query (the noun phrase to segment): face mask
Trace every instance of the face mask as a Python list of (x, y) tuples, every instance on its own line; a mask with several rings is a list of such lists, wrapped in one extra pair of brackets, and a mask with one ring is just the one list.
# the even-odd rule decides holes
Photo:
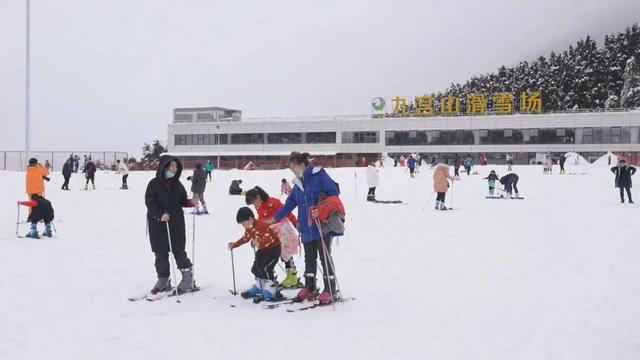
[(174, 177), (175, 175), (176, 174), (170, 171), (171, 170), (166, 169), (164, 173), (164, 175), (166, 179), (170, 179)]

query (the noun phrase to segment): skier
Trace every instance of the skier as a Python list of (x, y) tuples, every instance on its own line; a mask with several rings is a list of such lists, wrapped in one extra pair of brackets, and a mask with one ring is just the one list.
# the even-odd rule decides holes
[(86, 182), (84, 190), (88, 190), (88, 185), (91, 180), (93, 190), (95, 190), (95, 174), (97, 170), (92, 160), (87, 160), (83, 169), (82, 173), (85, 173), (86, 181)]
[(512, 171), (513, 162), (513, 158), (512, 155), (508, 154), (506, 155), (507, 171)]
[(431, 158), (431, 168), (435, 167), (435, 166), (437, 163), (437, 158), (438, 158), (437, 154), (433, 154)]
[(435, 167), (433, 175), (434, 185), (434, 190), (437, 194), (435, 205), (435, 210), (447, 210), (445, 203), (445, 197), (449, 187), (450, 186), (448, 180), (453, 180), (449, 173), (449, 166), (444, 163), (440, 163)]
[(179, 159), (170, 155), (162, 155), (159, 160), (159, 165), (155, 177), (149, 181), (145, 194), (145, 203), (147, 210), (147, 219), (151, 248), (155, 255), (155, 266), (158, 280), (150, 292), (154, 294), (171, 290), (169, 255), (169, 240), (167, 232), (167, 222), (169, 226), (171, 247), (178, 268), (182, 274), (182, 278), (177, 288), (178, 293), (190, 292), (197, 290), (193, 279), (192, 264), (185, 251), (186, 235), (183, 207), (195, 207), (198, 203), (196, 198), (188, 199), (186, 191), (179, 179), (183, 168)]
[[(278, 222), (293, 211), (297, 206), (298, 212), (299, 229), (305, 252), (305, 287), (298, 292), (296, 299), (300, 301), (313, 299), (317, 297), (316, 283), (317, 263), (318, 255), (324, 264), (330, 264), (324, 268), (324, 289), (319, 298), (320, 303), (326, 305), (340, 298), (335, 286), (334, 268), (331, 253), (332, 234), (328, 232), (321, 237), (320, 231), (313, 220), (317, 219), (319, 214), (316, 207), (320, 202), (320, 196), (337, 197), (339, 193), (337, 184), (326, 172), (321, 166), (313, 166), (309, 160), (309, 154), (294, 152), (289, 159), (289, 168), (295, 175), (293, 188), (282, 209), (278, 211), (271, 221)], [(321, 240), (324, 239), (324, 247)], [(333, 291), (334, 297), (330, 297)]]
[(239, 186), (242, 184), (242, 180), (238, 179), (239, 180), (233, 180), (229, 188), (229, 194), (232, 195), (242, 195), (243, 193), (243, 191), (241, 187)]
[(375, 202), (376, 200), (375, 194), (376, 188), (379, 184), (379, 171), (375, 168), (374, 163), (370, 163), (367, 168), (367, 178), (368, 188), (367, 201)]
[(510, 173), (499, 179), (500, 183), (504, 185), (504, 190), (507, 194), (508, 196), (513, 198), (512, 195), (513, 191), (515, 191), (515, 198), (519, 198), (519, 191), (517, 187), (517, 184), (519, 180), (519, 176), (514, 173)]
[(197, 216), (202, 214), (207, 215), (209, 214), (207, 209), (206, 202), (204, 198), (204, 194), (206, 187), (207, 180), (207, 176), (206, 172), (203, 168), (202, 164), (196, 163), (194, 171), (192, 176), (187, 177), (187, 180), (192, 182), (191, 189), (192, 194), (193, 192), (193, 197), (198, 199), (199, 204), (201, 204), (203, 208), (202, 212), (200, 211), (199, 206), (195, 206), (194, 212)]
[(129, 175), (129, 169), (125, 161), (121, 162), (122, 161), (118, 160), (116, 161), (117, 167), (116, 175), (117, 174), (122, 174), (122, 185), (120, 189), (123, 190), (127, 190), (128, 188), (127, 180)]
[(281, 181), (281, 197), (282, 195), (286, 195), (288, 196), (291, 192), (291, 186), (288, 181), (284, 178)]
[(469, 154), (468, 154), (463, 163), (464, 166), (468, 176), (469, 175), (471, 174), (471, 169), (474, 165), (474, 161), (471, 155)]
[(407, 165), (409, 169), (410, 175), (413, 179), (414, 175), (416, 164), (416, 159), (412, 156), (414, 155), (410, 155), (408, 161), (407, 160)]
[(549, 175), (552, 174), (553, 162), (553, 161), (550, 155), (545, 155), (544, 164), (544, 173)]
[(62, 170), (62, 174), (64, 178), (64, 182), (61, 189), (64, 190), (69, 190), (69, 181), (73, 171), (73, 161), (70, 157), (64, 164)]
[(274, 230), (270, 228), (268, 223), (256, 219), (250, 208), (243, 207), (238, 210), (236, 218), (238, 224), (241, 224), (245, 229), (244, 235), (238, 241), (228, 243), (228, 248), (231, 250), (251, 241), (254, 248), (256, 248), (254, 262), (251, 271), (257, 282), (249, 289), (241, 293), (242, 298), (262, 298), (266, 300), (273, 300), (280, 296), (276, 289), (274, 269), (280, 256), (281, 246), (278, 236)]
[(454, 168), (454, 178), (455, 180), (459, 180), (460, 178), (459, 171), (461, 164), (461, 159), (459, 155), (460, 154), (455, 153), (453, 162)]
[(31, 212), (27, 220), (32, 224), (30, 230), (25, 237), (30, 238), (39, 238), (37, 227), (38, 222), (44, 221), (45, 225), (45, 230), (42, 235), (48, 237), (52, 237), (51, 226), (51, 222), (54, 218), (54, 211), (51, 202), (38, 194), (31, 194), (31, 201), (26, 201), (18, 202), (19, 205), (27, 206), (31, 208)]
[(567, 159), (566, 158), (565, 154), (562, 154), (560, 157), (559, 161), (560, 169), (560, 174), (565, 174), (565, 169), (564, 167)]
[[(270, 226), (277, 234), (281, 243), (281, 252), (280, 256), (283, 263), (285, 263), (286, 275), (285, 279), (279, 284), (286, 288), (291, 288), (297, 286), (300, 282), (293, 259), (293, 255), (299, 252), (298, 239), (298, 234), (295, 229), (299, 223), (293, 214), (289, 214), (279, 222)], [(259, 221), (269, 221), (283, 206), (282, 202), (278, 199), (270, 196), (261, 187), (257, 186), (246, 192), (245, 201), (247, 205), (253, 205), (256, 209)]]
[(418, 174), (420, 173), (420, 169), (422, 160), (422, 157), (418, 154), (413, 153), (415, 160), (416, 158), (415, 173)]
[(45, 159), (45, 164), (44, 166), (45, 168), (48, 172), (53, 171), (52, 167), (48, 159), (46, 161)]
[(620, 159), (617, 166), (611, 168), (611, 170), (615, 175), (615, 187), (619, 189), (620, 193), (621, 203), (625, 203), (624, 195), (624, 191), (626, 190), (630, 205), (634, 203), (632, 199), (631, 190), (632, 184), (632, 180), (631, 176), (635, 174), (636, 168), (630, 165), (626, 165), (626, 160)]
[(48, 177), (49, 173), (44, 167), (39, 164), (37, 158), (31, 158), (27, 167), (26, 174), (26, 192), (30, 199), (33, 194), (35, 194), (43, 196), (45, 192), (44, 180), (50, 181), (50, 178)]
[(73, 156), (74, 164), (74, 172), (77, 173), (79, 169), (80, 158), (77, 154)]
[(211, 174), (214, 169), (214, 167), (210, 160), (207, 160), (206, 164), (204, 166), (204, 171), (206, 172), (206, 176), (210, 182), (212, 181), (212, 177)]
[(494, 196), (494, 193), (496, 180), (499, 180), (499, 176), (496, 174), (495, 170), (491, 170), (490, 174), (486, 177), (483, 179), (488, 180), (489, 194), (490, 196)]

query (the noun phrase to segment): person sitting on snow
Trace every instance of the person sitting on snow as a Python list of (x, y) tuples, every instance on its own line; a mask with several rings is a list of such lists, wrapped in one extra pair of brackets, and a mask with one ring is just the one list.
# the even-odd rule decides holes
[(233, 180), (231, 183), (229, 190), (229, 194), (232, 195), (242, 195), (243, 193), (243, 191), (241, 187), (240, 188), (240, 184), (242, 184), (242, 180), (238, 179), (239, 180)]
[(256, 283), (249, 289), (241, 293), (242, 298), (261, 298), (265, 300), (274, 300), (278, 295), (276, 288), (274, 269), (280, 256), (281, 248), (281, 244), (276, 231), (270, 228), (269, 223), (258, 220), (256, 220), (253, 211), (247, 207), (243, 207), (238, 210), (236, 218), (238, 224), (241, 224), (245, 229), (244, 235), (238, 241), (228, 243), (228, 248), (232, 250), (250, 241), (256, 249), (254, 262), (251, 271), (256, 279)]
[(40, 238), (38, 234), (37, 227), (38, 222), (44, 221), (45, 225), (45, 230), (42, 235), (50, 238), (52, 237), (51, 226), (51, 222), (54, 218), (54, 211), (51, 202), (38, 194), (32, 194), (30, 201), (17, 202), (20, 205), (26, 206), (31, 208), (31, 212), (27, 220), (32, 224), (29, 233), (25, 236), (28, 238)]

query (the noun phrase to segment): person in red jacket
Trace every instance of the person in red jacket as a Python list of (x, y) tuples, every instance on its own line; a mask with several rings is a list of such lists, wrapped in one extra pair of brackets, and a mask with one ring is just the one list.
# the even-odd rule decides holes
[[(281, 241), (281, 253), (280, 258), (285, 264), (287, 274), (284, 280), (280, 284), (286, 288), (291, 288), (299, 286), (300, 282), (294, 262), (293, 255), (299, 252), (298, 235), (294, 228), (298, 225), (296, 217), (291, 213), (279, 222), (271, 225), (271, 228), (276, 231)], [(269, 196), (261, 187), (257, 186), (247, 191), (245, 195), (245, 200), (247, 205), (253, 205), (257, 212), (259, 220), (267, 221), (273, 217), (283, 206), (280, 200)]]
[(236, 218), (237, 222), (242, 225), (245, 229), (244, 235), (237, 241), (228, 243), (228, 248), (231, 250), (251, 241), (254, 248), (256, 249), (254, 262), (251, 271), (256, 279), (256, 283), (249, 289), (241, 293), (242, 298), (261, 298), (265, 300), (271, 300), (275, 299), (279, 296), (276, 289), (274, 269), (280, 255), (281, 247), (280, 239), (274, 230), (272, 230), (267, 222), (256, 220), (253, 211), (247, 207), (243, 207), (238, 210)]

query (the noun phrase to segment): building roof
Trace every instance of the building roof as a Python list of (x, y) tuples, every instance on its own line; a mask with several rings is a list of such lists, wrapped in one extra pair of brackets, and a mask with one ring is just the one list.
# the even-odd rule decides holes
[[(193, 156), (287, 156), (291, 154), (291, 151), (265, 150), (267, 151), (205, 151), (183, 152), (168, 152), (167, 154), (178, 157)], [(337, 151), (313, 151), (309, 154), (318, 156), (335, 155), (337, 154)]]

